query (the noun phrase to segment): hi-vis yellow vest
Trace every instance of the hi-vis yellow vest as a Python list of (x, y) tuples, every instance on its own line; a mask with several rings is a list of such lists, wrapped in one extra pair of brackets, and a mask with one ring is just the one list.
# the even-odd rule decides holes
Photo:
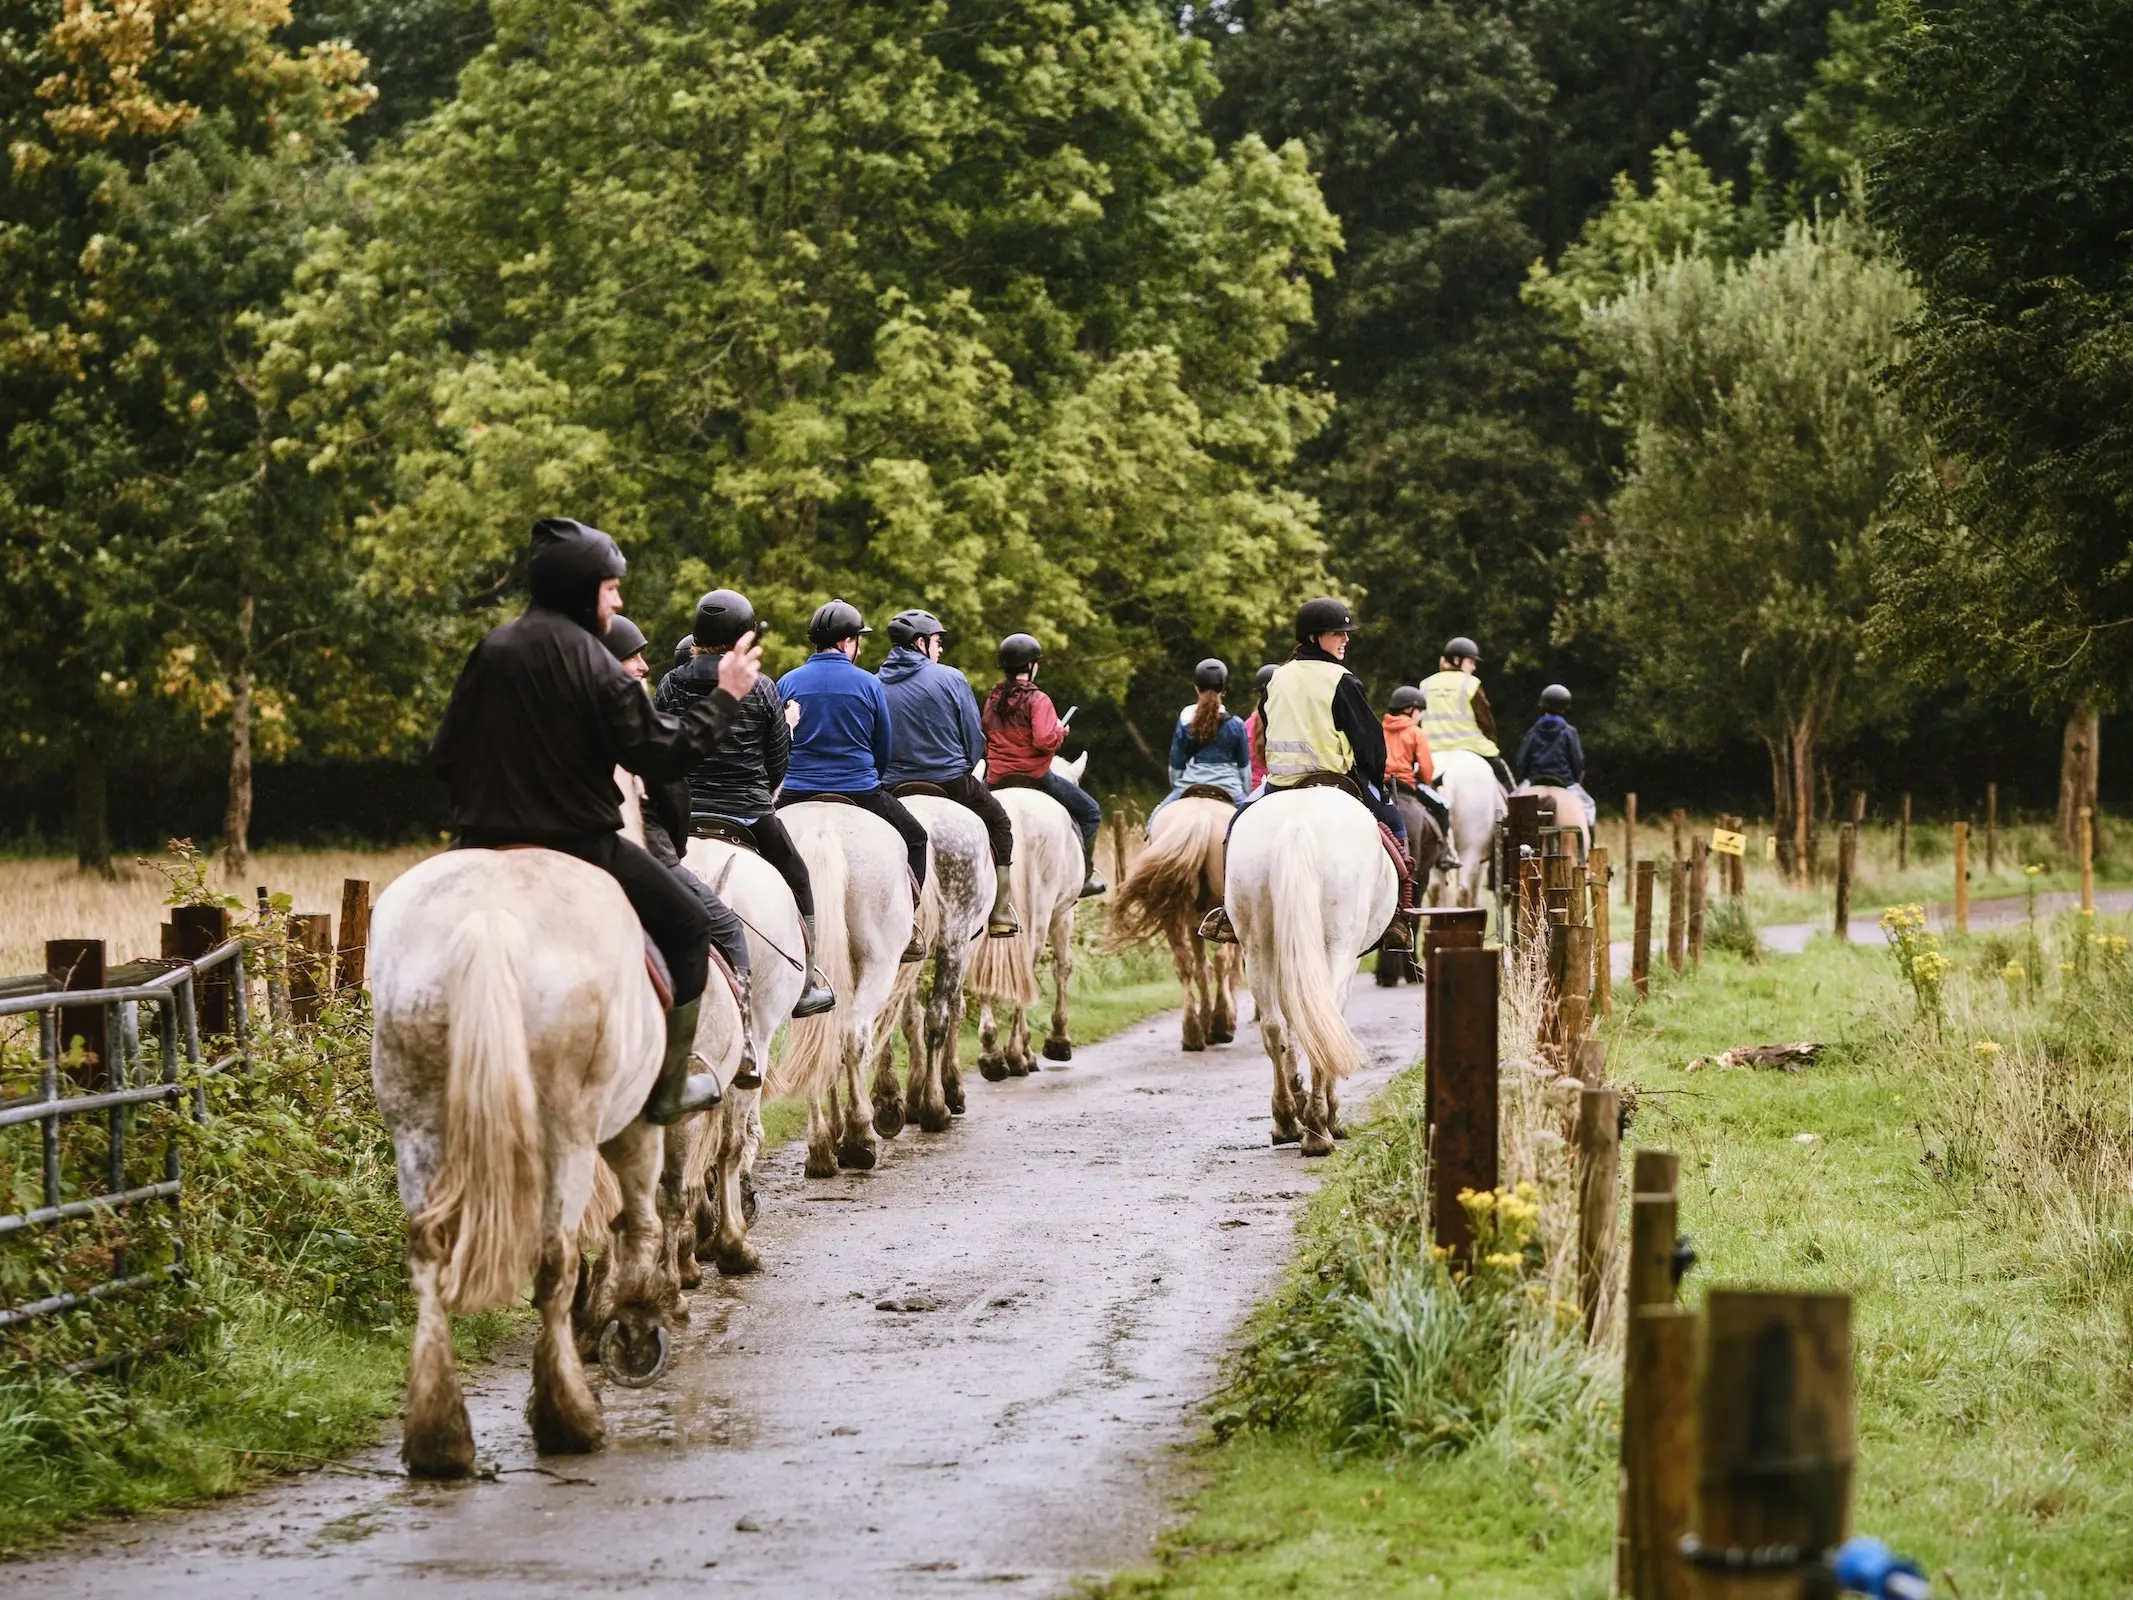
[(1338, 730), (1333, 719), (1333, 697), (1347, 670), (1338, 663), (1295, 659), (1280, 666), (1268, 684), (1264, 705), (1265, 742), (1269, 784), (1284, 788), (1313, 773), (1347, 773), (1354, 767), (1354, 755), (1347, 737)]
[(1419, 687), (1426, 698), (1421, 727), (1433, 753), (1464, 749), (1492, 759), (1500, 754), (1498, 746), (1483, 733), (1472, 711), (1472, 700), (1480, 685), (1477, 677), (1460, 671), (1441, 671), (1426, 678)]

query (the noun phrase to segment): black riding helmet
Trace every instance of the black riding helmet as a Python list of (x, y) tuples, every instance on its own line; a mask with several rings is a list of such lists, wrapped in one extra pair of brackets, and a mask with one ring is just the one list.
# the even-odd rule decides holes
[(627, 563), (613, 538), (602, 531), (568, 518), (552, 517), (535, 521), (531, 533), (527, 559), (527, 577), (534, 605), (566, 614), (589, 629), (598, 632), (597, 597), (601, 582), (625, 575)]
[(1193, 681), (1197, 691), (1220, 691), (1226, 689), (1228, 681), (1228, 669), (1224, 662), (1216, 658), (1208, 658), (1199, 662), (1194, 669)]
[(1392, 715), (1425, 708), (1427, 699), (1418, 687), (1403, 685), (1395, 688), (1390, 697), (1389, 710)]
[(674, 652), (674, 662), (677, 667), (684, 665), (693, 659), (696, 642), (693, 633), (683, 635), (676, 645)]
[(625, 616), (616, 613), (609, 621), (603, 640), (617, 661), (626, 661), (644, 651), (648, 641), (641, 627)]
[(1042, 647), (1036, 638), (1026, 633), (1014, 633), (1001, 640), (997, 652), (997, 660), (1002, 671), (1011, 676), (1033, 666), (1041, 659)]
[(1357, 629), (1353, 613), (1345, 602), (1329, 597), (1320, 597), (1305, 602), (1296, 615), (1295, 634), (1298, 642), (1311, 642), (1321, 635), (1339, 632), (1352, 633)]
[(1562, 684), (1550, 684), (1541, 693), (1539, 702), (1542, 710), (1547, 713), (1562, 714), (1570, 707), (1572, 700), (1571, 692)]
[(1440, 654), (1444, 659), (1456, 661), (1462, 658), (1470, 658), (1479, 663), (1481, 655), (1478, 645), (1471, 639), (1464, 636), (1454, 636), (1446, 644)]
[(692, 637), (695, 643), (713, 651), (733, 648), (747, 632), (760, 630), (760, 623), (754, 608), (746, 596), (730, 589), (720, 589), (706, 593), (698, 602), (695, 610)]
[(887, 625), (889, 639), (893, 645), (909, 647), (922, 638), (945, 634), (945, 629), (940, 620), (929, 612), (913, 608), (898, 613)]
[(1268, 663), (1262, 665), (1255, 674), (1255, 687), (1263, 695), (1279, 668), (1279, 663)]
[(817, 609), (810, 620), (808, 635), (811, 644), (818, 650), (830, 649), (844, 639), (870, 635), (872, 631), (864, 622), (857, 608), (840, 599), (833, 599)]

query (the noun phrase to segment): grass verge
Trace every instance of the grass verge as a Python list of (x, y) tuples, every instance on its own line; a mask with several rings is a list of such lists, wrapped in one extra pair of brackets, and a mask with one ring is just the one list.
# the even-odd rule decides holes
[[(1703, 1258), (1687, 1289), (1693, 1303), (1712, 1282), (1838, 1289), (1853, 1296), (1859, 1438), (1853, 1522), (1912, 1554), (1959, 1600), (2124, 1596), (2133, 1583), (2133, 1455), (2122, 1449), (2133, 1414), (2125, 1350), (2133, 1329), (2133, 995), (2125, 929), (2074, 917), (1937, 946), (1916, 989), (1890, 953), (1818, 941), (1803, 955), (1748, 965), (1722, 955), (1614, 1021), (1610, 1071), (1637, 1090), (1632, 1143), (1676, 1149), (1684, 1159), (1683, 1221)], [(1611, 1401), (1619, 1353), (1600, 1353), (1601, 1395), (1552, 1415), (1549, 1426), (1447, 1451), (1411, 1434), (1358, 1439), (1308, 1387), (1360, 1358), (1323, 1307), (1367, 1227), (1396, 1233), (1406, 1201), (1380, 1170), (1403, 1143), (1415, 1093), (1412, 1074), (1386, 1096), (1305, 1216), (1300, 1263), (1287, 1292), (1260, 1316), (1198, 1456), (1207, 1478), (1150, 1570), (1114, 1580), (1118, 1595), (1605, 1595), (1614, 1512)], [(1693, 1059), (1739, 1043), (1821, 1039), (1825, 1055), (1801, 1074), (1687, 1069)]]

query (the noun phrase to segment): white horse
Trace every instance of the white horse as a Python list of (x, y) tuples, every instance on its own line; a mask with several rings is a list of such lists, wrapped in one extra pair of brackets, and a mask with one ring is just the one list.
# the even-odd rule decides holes
[[(1011, 819), (1015, 843), (1010, 877), (1013, 899), (1022, 917), (1022, 931), (1015, 937), (980, 941), (969, 964), (968, 985), (979, 999), (980, 1072), (990, 1082), (1038, 1070), (1029, 1046), (1029, 1009), (1039, 998), (1036, 970), (1039, 952), (1049, 943), (1055, 987), (1051, 1029), (1042, 1049), (1045, 1060), (1071, 1060), (1068, 1012), (1075, 911), (1085, 878), (1081, 837), (1065, 807), (1039, 789), (1006, 786), (993, 792)], [(996, 1001), (1011, 1013), (1007, 1042), (1001, 1047), (994, 1010)]]
[(1472, 751), (1454, 750), (1435, 756), (1437, 785), (1450, 813), (1450, 848), (1459, 860), (1456, 872), (1433, 868), (1428, 889), (1429, 906), (1473, 907), (1479, 905), (1484, 871), (1492, 849), (1497, 821), (1507, 812), (1503, 793), (1487, 760)]
[(1114, 892), (1108, 935), (1115, 944), (1162, 937), (1168, 943), (1184, 997), (1181, 1046), (1190, 1053), (1233, 1041), (1236, 1027), (1235, 987), (1240, 958), (1237, 947), (1201, 940), (1196, 933), (1203, 916), (1223, 901), (1225, 889), (1225, 837), (1236, 810), (1230, 801), (1189, 795), (1163, 806), (1149, 822), (1147, 846)]
[(1591, 818), (1584, 801), (1576, 791), (1561, 786), (1524, 784), (1515, 793), (1538, 795), (1552, 810), (1555, 826), (1577, 826), (1580, 836), (1580, 862), (1589, 856), (1591, 845)]
[[(600, 1160), (610, 1168), (620, 1192), (597, 1342), (603, 1366), (622, 1383), (648, 1382), (664, 1369), (669, 1349), (657, 1203), (664, 1139), (640, 1114), (658, 1072), (666, 1033), (660, 1003), (646, 974), (643, 931), (619, 885), (602, 869), (549, 850), (451, 850), (415, 866), (380, 895), (372, 927), (373, 1081), (378, 1106), (395, 1142), (399, 1193), (409, 1218), (408, 1264), (417, 1302), (402, 1456), (416, 1476), (465, 1476), (474, 1466), (474, 1440), (452, 1359), (449, 1315), (514, 1302), (530, 1272), (539, 1317), (528, 1418), (541, 1450), (588, 1451), (603, 1443), (604, 1423), (569, 1328), (579, 1277), (578, 1229)], [(714, 982), (702, 1008), (725, 1037), (712, 1061), (728, 1071), (740, 1045), (737, 1008)]]
[(943, 1132), (965, 1103), (956, 1056), (964, 1005), (963, 989), (975, 942), (983, 938), (998, 879), (983, 821), (961, 803), (938, 795), (911, 794), (902, 801), (929, 834), (932, 862), (919, 915), (919, 934), (931, 958), (932, 984), (922, 1004), (918, 988), (924, 964), (908, 964), (900, 970), (887, 1014), (899, 1023), (907, 1054), (906, 1082), (900, 1090), (890, 1068), (895, 1026), (883, 1029), (873, 1080), (874, 1126), (883, 1138), (894, 1138), (905, 1126), (906, 1108), (924, 1132)]
[[(1377, 942), (1397, 909), (1398, 880), (1370, 812), (1352, 797), (1329, 787), (1275, 791), (1245, 809), (1230, 837), (1225, 903), (1244, 952), (1247, 977), (1258, 1004), (1259, 1026), (1274, 1072), (1272, 1143), (1298, 1142), (1305, 1156), (1329, 1155), (1341, 1133), (1336, 1085), (1359, 1065), (1359, 1049), (1342, 1013), (1361, 955)], [(1312, 1074), (1307, 1094), (1301, 1078), (1305, 1064)]]
[(879, 1145), (860, 1079), (872, 1052), (876, 1028), (896, 988), (901, 954), (913, 936), (918, 915), (903, 838), (889, 823), (853, 805), (808, 800), (779, 813), (809, 869), (817, 911), (817, 960), (838, 1001), (835, 1010), (791, 1023), (784, 1054), (774, 1070), (773, 1093), (802, 1095), (809, 1103), (807, 1176), (833, 1177), (840, 1166), (864, 1170), (874, 1167)]

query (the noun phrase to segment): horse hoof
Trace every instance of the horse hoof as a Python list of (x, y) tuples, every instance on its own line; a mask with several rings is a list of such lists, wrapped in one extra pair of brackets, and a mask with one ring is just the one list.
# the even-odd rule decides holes
[(758, 1207), (757, 1192), (751, 1173), (744, 1169), (740, 1178), (741, 1202), (741, 1214), (745, 1224), (752, 1225), (756, 1218)]
[(1301, 1153), (1304, 1157), (1313, 1158), (1329, 1156), (1335, 1148), (1334, 1141), (1323, 1132), (1314, 1128), (1304, 1130), (1301, 1142)]
[(922, 1132), (936, 1134), (944, 1132), (951, 1126), (952, 1118), (948, 1108), (944, 1105), (920, 1107), (917, 1122)]
[(1336, 1122), (1331, 1129), (1331, 1137), (1336, 1141), (1346, 1141), (1351, 1136), (1345, 1123)]
[(600, 1339), (598, 1355), (600, 1367), (609, 1379), (621, 1386), (634, 1389), (647, 1387), (667, 1372), (671, 1361), (672, 1340), (663, 1322), (654, 1322), (644, 1327), (632, 1327), (619, 1318), (609, 1322)]
[(1297, 1143), (1301, 1136), (1298, 1130), (1293, 1127), (1285, 1127), (1277, 1125), (1272, 1129), (1271, 1142), (1276, 1147)]
[(732, 1277), (749, 1275), (761, 1270), (761, 1255), (751, 1242), (744, 1240), (732, 1249), (718, 1252), (714, 1257), (715, 1264), (721, 1276)]
[(812, 1179), (822, 1179), (836, 1176), (840, 1165), (837, 1154), (833, 1151), (821, 1151), (811, 1147), (805, 1167), (805, 1175)]
[[(678, 1280), (680, 1288), (685, 1291), (692, 1291), (700, 1287), (703, 1280), (703, 1276), (700, 1264), (693, 1258), (678, 1271)], [(683, 1318), (687, 1317), (686, 1307), (682, 1306), (680, 1313)]]
[(1205, 1051), (1206, 1045), (1204, 1040), (1187, 1037), (1181, 1040), (1181, 1050), (1190, 1053), (1198, 1053)]
[(873, 1125), (880, 1138), (891, 1139), (897, 1137), (906, 1125), (905, 1107), (899, 1099), (878, 1102), (874, 1110)]
[(1006, 1075), (1018, 1078), (1028, 1076), (1034, 1068), (1033, 1062), (1022, 1058), (1010, 1058), (1006, 1064)]
[(470, 1476), (475, 1465), (476, 1451), (467, 1414), (462, 1404), (456, 1416), (446, 1418), (441, 1425), (408, 1433), (403, 1440), (401, 1455), (410, 1477), (429, 1479), (455, 1479)]
[(856, 1141), (838, 1147), (837, 1154), (838, 1164), (843, 1168), (862, 1171), (872, 1170), (878, 1161), (875, 1147)]
[(1073, 1057), (1073, 1047), (1070, 1039), (1047, 1039), (1041, 1051), (1045, 1059), (1058, 1062), (1070, 1061)]
[(1233, 1029), (1217, 1029), (1211, 1031), (1208, 1037), (1210, 1045), (1226, 1045), (1235, 1041), (1235, 1033)]
[(943, 1099), (949, 1113), (955, 1116), (963, 1115), (967, 1107), (960, 1079), (944, 1080), (943, 1087)]
[(998, 1083), (1010, 1076), (1010, 1069), (1006, 1061), (1000, 1058), (981, 1058), (978, 1064), (981, 1076), (988, 1082)]

